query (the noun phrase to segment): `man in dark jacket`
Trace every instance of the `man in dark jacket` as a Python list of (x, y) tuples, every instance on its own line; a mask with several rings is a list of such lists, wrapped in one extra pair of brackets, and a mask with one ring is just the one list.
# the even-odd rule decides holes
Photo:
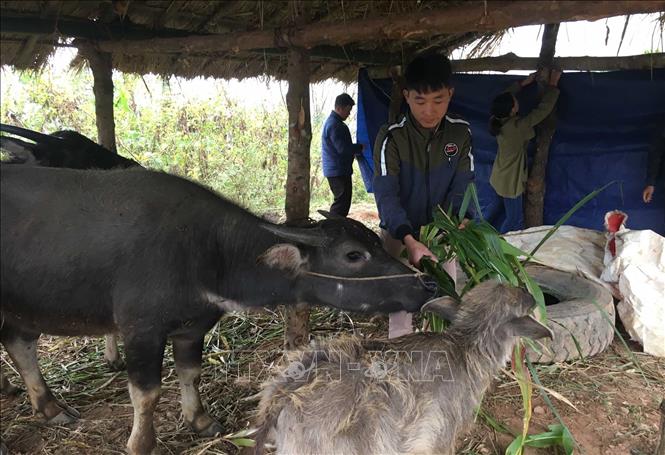
[(647, 162), (647, 178), (646, 185), (643, 191), (643, 201), (647, 203), (651, 202), (655, 189), (655, 185), (658, 179), (665, 178), (665, 127), (663, 127), (651, 146), (649, 150)]
[[(377, 136), (373, 152), (375, 173), (373, 186), (381, 223), (384, 246), (391, 255), (398, 256), (401, 249), (406, 248), (410, 264), (418, 266), (422, 257), (427, 256), (437, 261), (436, 257), (419, 239), (420, 228), (433, 220), (433, 211), (438, 205), (447, 210), (451, 205), (456, 213), (460, 206), (467, 186), (474, 179), (471, 135), (468, 122), (447, 112), (454, 90), (451, 84), (451, 64), (444, 55), (429, 53), (415, 58), (406, 68), (404, 97), (409, 107), (408, 113), (395, 124), (383, 126)], [(412, 332), (410, 313), (401, 312), (390, 315), (389, 338)], [(454, 267), (450, 268), (451, 275), (455, 276)]]
[(330, 209), (331, 214), (347, 217), (351, 204), (352, 188), (352, 168), (354, 157), (362, 152), (363, 146), (352, 142), (350, 132), (344, 121), (348, 118), (355, 103), (349, 94), (344, 93), (336, 97), (334, 109), (324, 124), (322, 135), (322, 164), (324, 175), (327, 179), (334, 197), (334, 201)]

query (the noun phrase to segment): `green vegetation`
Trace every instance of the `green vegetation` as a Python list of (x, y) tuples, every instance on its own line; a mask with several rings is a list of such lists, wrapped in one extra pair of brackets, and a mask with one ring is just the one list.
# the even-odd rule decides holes
[[(249, 107), (229, 94), (222, 83), (209, 81), (204, 85), (215, 89), (192, 96), (184, 96), (180, 81), (114, 73), (116, 134), (119, 153), (135, 159), (147, 167), (187, 177), (200, 182), (256, 213), (283, 214), (287, 161), (287, 114), (285, 105), (279, 104), (272, 107)], [(96, 141), (95, 115), (92, 77), (89, 71), (57, 71), (50, 67), (41, 73), (19, 73), (7, 68), (2, 69), (2, 101), (0, 105), (0, 121), (44, 132), (73, 129)], [(327, 108), (312, 113), (311, 176), (311, 210), (327, 208), (333, 200), (327, 182), (322, 174), (320, 160), (320, 138), (322, 125), (328, 113)], [(356, 167), (354, 178), (354, 202), (370, 201)]]

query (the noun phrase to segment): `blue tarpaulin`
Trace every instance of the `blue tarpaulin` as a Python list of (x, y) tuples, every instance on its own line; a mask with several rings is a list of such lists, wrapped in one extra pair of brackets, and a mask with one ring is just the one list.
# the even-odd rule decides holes
[[(648, 148), (651, 142), (665, 123), (665, 70), (593, 73), (565, 73), (559, 83), (561, 92), (557, 106), (557, 125), (549, 155), (544, 206), (544, 223), (553, 224), (585, 195), (609, 182), (618, 181), (580, 209), (566, 224), (602, 230), (605, 212), (616, 209), (629, 213), (628, 227), (634, 229), (651, 229), (665, 236), (665, 186), (662, 180), (657, 184), (653, 201), (649, 205), (642, 202), (642, 191), (645, 185)], [(473, 74), (459, 74), (454, 76), (455, 93), (449, 111), (461, 115), (471, 124), (475, 170), (480, 202), (484, 212), (496, 205), (496, 195), (489, 184), (489, 177), (496, 152), (496, 139), (489, 134), (487, 127), (491, 100), (521, 76)], [(358, 85), (357, 141), (365, 145), (364, 160), (359, 160), (361, 171), (367, 190), (371, 192), (373, 165), (371, 155), (375, 138), (381, 125), (387, 121), (391, 84), (391, 79), (373, 80), (361, 69)], [(536, 89), (533, 83), (518, 95), (521, 113), (527, 113), (536, 103)]]

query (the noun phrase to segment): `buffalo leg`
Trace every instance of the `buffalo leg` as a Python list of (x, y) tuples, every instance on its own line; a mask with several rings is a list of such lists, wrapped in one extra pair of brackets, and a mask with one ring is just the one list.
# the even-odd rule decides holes
[(154, 424), (154, 412), (159, 401), (161, 381), (161, 369), (166, 338), (157, 338), (153, 335), (140, 336), (124, 337), (127, 368), (129, 380), (128, 384), (129, 392), (134, 411), (134, 419), (131, 433), (127, 446), (129, 455), (146, 455), (152, 453), (156, 443)]
[(204, 437), (210, 437), (222, 431), (222, 426), (206, 412), (201, 402), (199, 390), (199, 385), (201, 373), (201, 363), (203, 343), (203, 337), (195, 340), (183, 339), (174, 339), (173, 344), (175, 364), (181, 391), (181, 399), (183, 416), (193, 431)]
[(105, 336), (105, 344), (104, 357), (109, 367), (112, 371), (119, 371), (124, 369), (125, 365), (123, 360), (120, 355), (118, 345), (118, 336), (114, 334), (109, 334)]
[(80, 415), (77, 411), (63, 403), (57, 401), (46, 384), (39, 368), (36, 351), (38, 335), (27, 334), (16, 331), (12, 331), (7, 327), (3, 327), (2, 342), (15, 365), (26, 386), (35, 415), (50, 423), (59, 424), (73, 423)]

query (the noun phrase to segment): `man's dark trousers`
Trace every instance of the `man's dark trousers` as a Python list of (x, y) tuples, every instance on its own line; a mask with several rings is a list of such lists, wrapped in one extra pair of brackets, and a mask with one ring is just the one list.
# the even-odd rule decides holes
[(352, 191), (352, 175), (347, 176), (327, 177), (330, 187), (334, 197), (334, 201), (330, 209), (330, 213), (344, 217), (348, 215), (351, 203)]

